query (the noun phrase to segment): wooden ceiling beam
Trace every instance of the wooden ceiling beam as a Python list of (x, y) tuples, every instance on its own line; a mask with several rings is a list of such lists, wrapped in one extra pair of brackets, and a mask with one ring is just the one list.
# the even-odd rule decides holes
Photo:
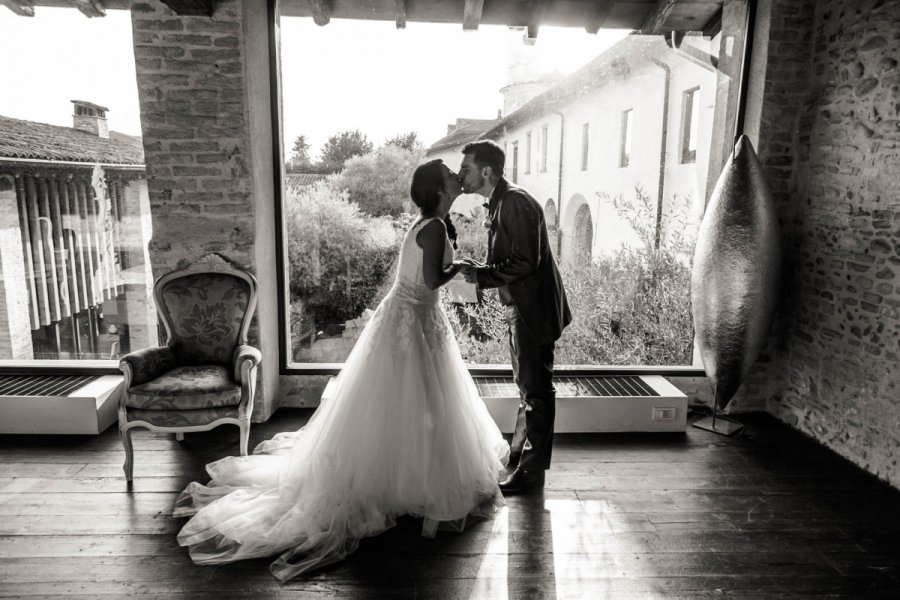
[(215, 0), (160, 0), (165, 4), (174, 12), (178, 15), (185, 16), (203, 16), (210, 17), (213, 15), (215, 7)]
[(666, 19), (678, 3), (678, 0), (659, 0), (650, 12), (644, 22), (639, 33), (646, 35), (657, 35), (663, 32)]
[(585, 30), (591, 34), (596, 34), (605, 23), (612, 9), (616, 5), (616, 0), (603, 0), (605, 1), (595, 3), (592, 15), (590, 17), (585, 26)]
[(550, 4), (551, 0), (535, 0), (532, 4), (528, 21), (527, 30), (525, 40), (525, 44), (535, 44), (541, 24), (544, 22), (547, 11)]
[(0, 5), (4, 6), (18, 16), (34, 17), (34, 3), (30, 0), (0, 0)]
[(69, 0), (69, 3), (76, 8), (86, 16), (90, 18), (106, 16), (106, 10), (101, 0)]
[(395, 20), (397, 30), (398, 29), (406, 29), (406, 20), (407, 16), (406, 9), (406, 0), (395, 0), (395, 11), (396, 15)]
[(330, 21), (330, 11), (327, 0), (308, 0), (309, 5), (311, 10), (314, 22), (320, 26), (326, 26)]
[(478, 29), (482, 18), (484, 0), (465, 0), (463, 23), (463, 30), (468, 31), (474, 31)]
[(722, 8), (719, 8), (711, 19), (703, 26), (702, 31), (703, 35), (710, 38), (715, 37), (721, 31), (722, 25), (723, 12)]

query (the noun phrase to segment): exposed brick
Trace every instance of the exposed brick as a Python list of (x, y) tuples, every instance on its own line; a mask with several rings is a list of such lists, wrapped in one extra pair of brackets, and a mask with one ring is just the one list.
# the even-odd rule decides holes
[[(850, 0), (776, 0), (773, 7), (759, 154), (784, 228), (790, 276), (767, 350), (773, 360), (756, 366), (772, 413), (894, 485), (900, 487), (900, 469), (892, 458), (900, 444), (900, 427), (881, 427), (886, 414), (900, 414), (900, 396), (896, 389), (896, 357), (900, 342), (900, 289), (894, 283), (900, 261), (896, 224), (898, 219), (896, 174), (900, 163), (900, 129), (894, 122), (900, 114), (896, 76), (897, 52), (899, 0), (885, 0), (877, 10)], [(890, 81), (881, 71), (891, 72)]]

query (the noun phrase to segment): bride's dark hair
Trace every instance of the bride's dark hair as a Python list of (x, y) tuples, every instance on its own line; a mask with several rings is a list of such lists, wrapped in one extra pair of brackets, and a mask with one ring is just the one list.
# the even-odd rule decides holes
[[(440, 159), (434, 159), (417, 167), (414, 172), (410, 188), (410, 196), (415, 205), (419, 208), (421, 213), (426, 213), (434, 211), (440, 202), (439, 192), (444, 191), (443, 173), (440, 167), (445, 163)], [(457, 231), (448, 214), (444, 220), (449, 238), (456, 250)]]

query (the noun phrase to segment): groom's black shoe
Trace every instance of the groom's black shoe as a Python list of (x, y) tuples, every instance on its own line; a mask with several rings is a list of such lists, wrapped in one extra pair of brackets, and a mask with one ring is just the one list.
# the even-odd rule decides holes
[(544, 483), (544, 471), (527, 471), (517, 467), (507, 478), (498, 484), (503, 495), (507, 496), (523, 494), (527, 493), (536, 488), (542, 487)]

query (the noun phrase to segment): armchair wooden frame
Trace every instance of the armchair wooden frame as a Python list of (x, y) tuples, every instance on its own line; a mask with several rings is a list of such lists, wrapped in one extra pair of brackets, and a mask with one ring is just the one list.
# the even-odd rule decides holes
[(247, 335), (257, 304), (257, 282), (252, 274), (236, 268), (216, 254), (210, 254), (186, 268), (163, 274), (154, 284), (154, 300), (166, 334), (166, 345), (159, 350), (172, 349), (175, 343), (175, 328), (172, 318), (164, 308), (163, 291), (167, 283), (180, 278), (205, 274), (227, 274), (247, 282), (249, 293), (247, 308), (243, 316), (233, 357), (233, 372), (235, 380), (241, 387), (241, 396), (235, 415), (216, 418), (207, 423), (173, 426), (158, 425), (141, 419), (128, 420), (126, 403), (127, 391), (132, 387), (133, 373), (131, 365), (123, 358), (118, 366), (124, 375), (124, 385), (118, 406), (119, 433), (126, 453), (124, 468), (127, 481), (133, 481), (133, 446), (131, 436), (133, 429), (141, 427), (156, 432), (174, 433), (177, 440), (182, 442), (185, 433), (207, 431), (224, 424), (236, 424), (240, 431), (240, 454), (245, 457), (248, 453), (250, 422), (253, 408), (256, 385), (256, 370), (261, 358), (259, 351), (247, 344)]

